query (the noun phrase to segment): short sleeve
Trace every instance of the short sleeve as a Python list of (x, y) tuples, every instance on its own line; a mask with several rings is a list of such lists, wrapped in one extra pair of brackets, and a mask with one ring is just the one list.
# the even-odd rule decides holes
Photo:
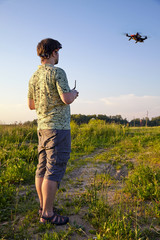
[(60, 68), (57, 68), (56, 71), (55, 75), (56, 85), (59, 95), (61, 95), (66, 92), (70, 92), (70, 87), (69, 87), (67, 78), (66, 74), (64, 70)]
[(28, 98), (33, 99), (33, 86), (32, 88), (31, 80), (29, 81), (28, 92)]

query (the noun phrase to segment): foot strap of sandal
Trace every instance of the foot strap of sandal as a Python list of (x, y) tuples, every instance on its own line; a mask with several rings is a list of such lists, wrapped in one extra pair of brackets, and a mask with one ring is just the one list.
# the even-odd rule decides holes
[[(59, 225), (63, 225), (67, 223), (68, 221), (69, 223), (69, 218), (67, 217), (62, 216), (55, 213), (54, 212), (53, 216), (49, 217), (42, 216), (41, 218), (47, 221), (48, 222), (52, 223), (53, 224)], [(55, 218), (55, 219), (53, 222), (52, 220)]]

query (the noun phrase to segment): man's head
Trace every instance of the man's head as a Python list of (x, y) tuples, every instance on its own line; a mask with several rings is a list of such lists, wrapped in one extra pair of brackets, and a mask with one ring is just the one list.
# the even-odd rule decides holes
[(45, 39), (42, 40), (42, 41), (38, 43), (37, 48), (37, 55), (41, 57), (41, 62), (42, 62), (46, 59), (51, 59), (49, 58), (54, 57), (55, 61), (55, 64), (59, 63), (58, 62), (58, 52), (60, 48), (61, 50), (62, 46), (57, 40), (56, 40), (49, 38)]

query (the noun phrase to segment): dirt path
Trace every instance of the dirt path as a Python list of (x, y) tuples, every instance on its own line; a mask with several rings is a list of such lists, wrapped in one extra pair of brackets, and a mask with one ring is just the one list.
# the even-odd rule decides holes
[[(67, 201), (72, 201), (76, 196), (80, 196), (82, 194), (86, 192), (86, 188), (90, 186), (93, 182), (95, 177), (95, 174), (99, 174), (103, 173), (108, 174), (114, 179), (117, 180), (115, 185), (112, 184), (108, 189), (107, 196), (108, 201), (110, 205), (112, 205), (114, 201), (115, 194), (117, 190), (122, 188), (122, 179), (128, 175), (128, 171), (126, 166), (124, 165), (121, 169), (117, 170), (116, 170), (114, 166), (108, 163), (102, 162), (101, 163), (89, 161), (84, 165), (80, 167), (65, 175), (65, 176), (61, 184), (61, 189), (65, 188), (65, 192), (59, 192), (58, 195), (58, 206), (63, 206), (67, 198)], [(90, 233), (90, 230), (94, 230), (94, 229), (84, 218), (85, 214), (87, 211), (86, 207), (82, 207), (78, 213), (77, 214), (73, 212), (69, 216), (71, 225), (84, 226), (85, 230), (81, 237), (79, 234), (78, 236), (75, 232), (71, 238), (71, 240), (75, 240), (92, 239), (94, 235)], [(85, 156), (84, 159), (91, 158), (98, 154), (109, 150), (105, 149), (99, 149), (99, 150), (92, 154), (88, 156)], [(58, 226), (57, 228), (56, 226), (56, 231), (62, 230), (65, 228), (63, 227)]]
[[(95, 230), (88, 222), (85, 217), (88, 212), (88, 207), (82, 204), (79, 209), (76, 210), (75, 204), (72, 203), (79, 198), (78, 197), (82, 195), (87, 192), (87, 190), (95, 180), (95, 174), (106, 174), (110, 175), (116, 181), (109, 185), (106, 193), (108, 204), (112, 205), (114, 202), (115, 195), (118, 189), (122, 189), (122, 183), (123, 177), (128, 176), (128, 171), (126, 166), (124, 165), (118, 170), (112, 165), (104, 161), (100, 162), (96, 157), (96, 161), (93, 159), (100, 154), (111, 150), (109, 149), (97, 149), (94, 153), (82, 157), (83, 161), (86, 160), (86, 163), (75, 169), (71, 172), (66, 173), (63, 179), (61, 184), (60, 189), (57, 194), (56, 201), (57, 208), (63, 208), (63, 213), (70, 217), (70, 225), (62, 226), (55, 226), (49, 230), (50, 233), (55, 232), (65, 231), (67, 233), (71, 228), (72, 235), (68, 238), (71, 240), (81, 240), (96, 239), (94, 234)], [(29, 188), (32, 193), (32, 196), (36, 201), (39, 205), (39, 202), (34, 185), (26, 186), (26, 189)], [(32, 235), (32, 240), (39, 240), (41, 239), (39, 231)], [(26, 190), (20, 192), (19, 191), (19, 196), (22, 197), (26, 195)], [(17, 216), (17, 223), (23, 221), (24, 217)], [(35, 231), (35, 226), (29, 230), (32, 232)], [(6, 222), (2, 224), (3, 228), (9, 222)], [(77, 207), (78, 209), (78, 202)]]

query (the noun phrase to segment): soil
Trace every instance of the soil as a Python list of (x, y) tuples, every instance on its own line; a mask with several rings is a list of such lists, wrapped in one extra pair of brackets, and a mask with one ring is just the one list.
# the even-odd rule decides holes
[[(58, 191), (56, 199), (56, 207), (62, 209), (66, 211), (66, 215), (69, 216), (71, 226), (75, 226), (75, 229), (82, 229), (80, 234), (75, 231), (70, 238), (72, 240), (81, 240), (96, 239), (96, 237), (92, 232), (96, 232), (92, 225), (84, 218), (88, 210), (86, 206), (81, 207), (77, 214), (73, 206), (67, 206), (65, 202), (71, 202), (75, 197), (80, 195), (86, 192), (87, 187), (90, 187), (93, 182), (95, 178), (95, 174), (99, 174), (103, 173), (108, 174), (116, 181), (108, 186), (107, 197), (107, 201), (110, 206), (114, 203), (117, 190), (123, 188), (123, 178), (128, 175), (128, 171), (126, 166), (124, 165), (118, 170), (112, 165), (108, 163), (96, 161), (89, 161), (88, 158), (91, 159), (96, 155), (110, 150), (108, 149), (99, 149), (91, 154), (86, 156), (82, 156), (83, 160), (87, 159), (86, 160), (86, 164), (75, 169), (72, 172), (66, 173), (61, 183), (60, 189), (66, 189), (63, 191)], [(55, 232), (64, 231), (69, 229), (69, 225), (61, 226), (55, 226), (49, 232), (57, 231)], [(33, 194), (32, 195), (36, 200), (39, 205), (39, 200), (37, 196), (35, 186), (31, 184), (29, 187)], [(39, 240), (41, 239), (38, 233), (33, 235), (33, 240)], [(26, 190), (19, 192), (19, 196), (23, 197), (22, 196), (26, 194)], [(17, 222), (22, 221), (24, 217), (18, 217)], [(3, 222), (2, 227), (4, 227), (9, 222)]]
[[(108, 187), (107, 195), (108, 203), (112, 206), (113, 202), (114, 204), (115, 195), (118, 189), (121, 189), (123, 185), (123, 178), (127, 176), (128, 172), (127, 168), (124, 164), (121, 169), (117, 170), (114, 166), (108, 163), (102, 162), (104, 163), (100, 162), (97, 161), (96, 163), (88, 162), (87, 164), (80, 167), (65, 175), (60, 187), (61, 188), (67, 190), (64, 192), (59, 192), (58, 195), (58, 206), (56, 206), (62, 208), (60, 207), (64, 204), (66, 196), (67, 196), (67, 201), (73, 200), (72, 199), (76, 196), (78, 196), (84, 193), (85, 193), (87, 187), (88, 187), (93, 183), (95, 176), (95, 174), (99, 174), (104, 173), (109, 174), (112, 178), (116, 180), (116, 184), (113, 184)], [(76, 214), (72, 212), (69, 216), (71, 225), (81, 226), (85, 228), (85, 229), (81, 236), (78, 234), (74, 233), (71, 238), (71, 240), (97, 239), (94, 235), (90, 233), (91, 230), (94, 231), (94, 229), (84, 218), (85, 214), (87, 211), (86, 207), (82, 207), (80, 211)], [(89, 157), (90, 158), (97, 154), (101, 152), (101, 153), (108, 150), (106, 149), (99, 149), (99, 150), (95, 152), (95, 153), (88, 156), (85, 156), (84, 159)], [(65, 230), (64, 226), (57, 226), (55, 227), (56, 231)]]

